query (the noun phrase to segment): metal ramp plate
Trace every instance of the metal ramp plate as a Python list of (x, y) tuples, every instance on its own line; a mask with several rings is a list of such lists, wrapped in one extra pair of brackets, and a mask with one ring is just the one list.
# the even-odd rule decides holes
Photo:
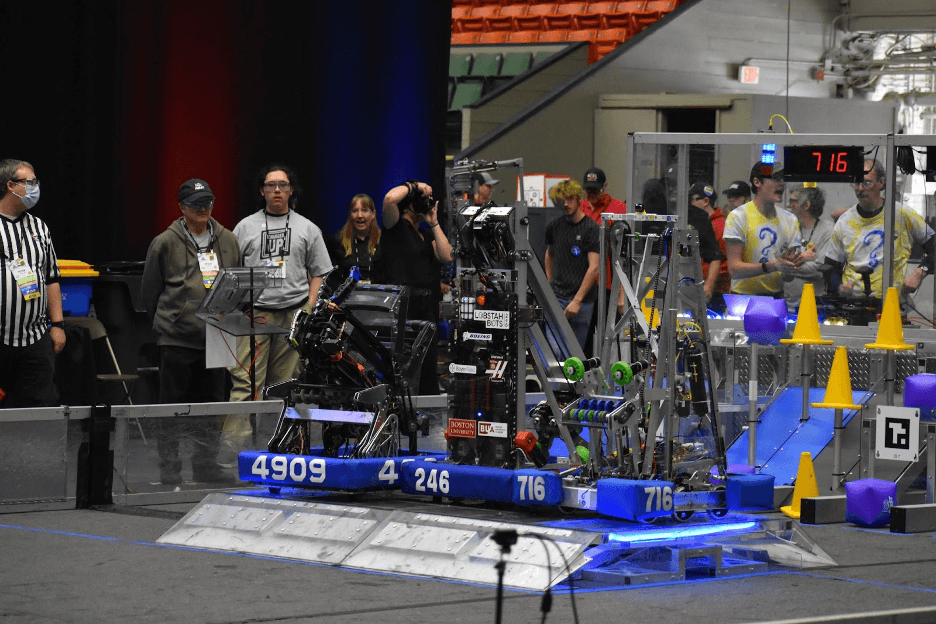
[(582, 553), (590, 546), (601, 541), (600, 533), (585, 530), (527, 525), (360, 506), (265, 498), (236, 494), (214, 493), (207, 497), (159, 539), (157, 543), (291, 559), (339, 566), (354, 569), (458, 581), (495, 586), (497, 581), (494, 565), (500, 560), (500, 547), (487, 537), (497, 530), (517, 530), (520, 536), (508, 557), (503, 586), (516, 589), (540, 591), (563, 580), (588, 562)]
[(391, 501), (392, 507), (266, 497), (248, 493), (212, 493), (159, 539), (159, 543), (312, 562), (358, 570), (496, 586), (496, 564), (501, 557), (500, 548), (488, 537), (497, 530), (516, 530), (520, 536), (506, 558), (504, 587), (539, 592), (549, 586), (559, 590), (569, 587), (602, 589), (761, 573), (787, 568), (835, 567), (835, 562), (791, 519), (732, 513), (716, 520), (701, 514), (687, 522), (660, 520), (651, 525), (598, 517), (547, 522), (534, 525), (398, 509), (403, 501)]

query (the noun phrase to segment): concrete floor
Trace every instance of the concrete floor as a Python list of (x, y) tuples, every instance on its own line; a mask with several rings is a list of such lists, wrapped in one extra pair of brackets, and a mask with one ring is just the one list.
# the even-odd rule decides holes
[[(387, 624), (422, 622), (495, 622), (496, 589), (447, 582), (365, 573), (293, 561), (159, 545), (155, 542), (194, 506), (179, 503), (168, 505), (12, 513), (0, 514), (0, 621), (12, 623), (53, 622), (207, 622), (212, 623), (299, 622), (379, 622)], [(864, 530), (849, 524), (804, 527), (812, 539), (839, 564), (834, 567), (806, 570), (784, 570), (755, 575), (574, 594), (578, 622), (757, 622), (851, 614), (847, 621), (936, 622), (936, 534), (894, 535), (887, 529)], [(539, 622), (541, 595), (506, 590), (503, 605), (503, 622)], [(553, 595), (553, 608), (546, 621), (573, 622), (572, 595)], [(859, 613), (932, 608), (928, 613), (881, 619), (857, 619)]]

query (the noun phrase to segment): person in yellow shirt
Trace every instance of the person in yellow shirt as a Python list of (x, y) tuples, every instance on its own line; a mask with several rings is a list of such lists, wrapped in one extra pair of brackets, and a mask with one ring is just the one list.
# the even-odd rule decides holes
[(731, 277), (731, 292), (738, 294), (783, 297), (783, 273), (792, 271), (794, 267), (812, 258), (808, 252), (800, 253), (801, 241), (797, 219), (786, 211), (777, 209), (775, 205), (783, 202), (784, 185), (781, 170), (758, 161), (752, 168), (750, 177), (754, 198), (749, 202), (733, 210), (727, 217), (723, 238)]

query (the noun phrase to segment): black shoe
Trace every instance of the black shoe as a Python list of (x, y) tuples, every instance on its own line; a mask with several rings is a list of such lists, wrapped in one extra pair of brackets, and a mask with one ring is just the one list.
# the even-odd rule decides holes
[(234, 483), (240, 481), (235, 476), (215, 465), (211, 465), (193, 472), (193, 480), (197, 482), (208, 483)]
[(162, 473), (160, 479), (161, 483), (165, 485), (178, 485), (182, 483), (181, 474), (179, 473)]

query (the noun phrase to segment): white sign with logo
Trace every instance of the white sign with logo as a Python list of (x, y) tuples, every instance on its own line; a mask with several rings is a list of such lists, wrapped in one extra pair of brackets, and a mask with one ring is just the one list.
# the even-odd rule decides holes
[(911, 408), (887, 406), (877, 406), (875, 458), (880, 459), (897, 460), (906, 462), (918, 460), (920, 444), (919, 439), (920, 415), (918, 408)]

